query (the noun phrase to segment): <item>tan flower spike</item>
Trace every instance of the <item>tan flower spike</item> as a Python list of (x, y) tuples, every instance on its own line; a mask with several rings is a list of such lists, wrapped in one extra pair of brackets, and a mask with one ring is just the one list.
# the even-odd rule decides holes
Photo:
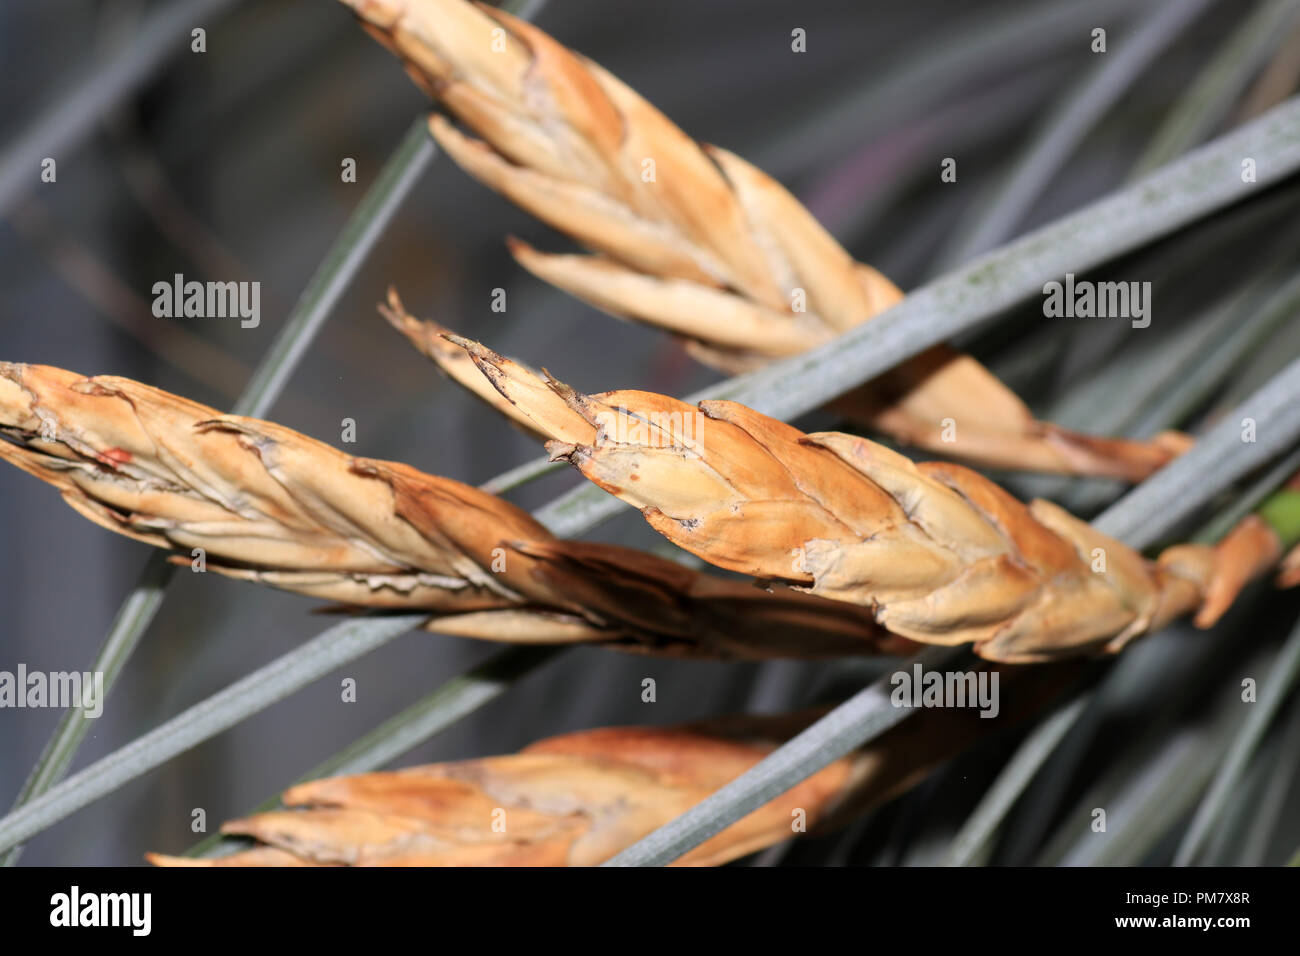
[[(667, 728), (615, 727), (568, 734), (536, 742), (518, 754), (320, 780), (295, 786), (282, 796), (287, 808), (224, 824), (223, 833), (255, 837), (257, 845), (224, 857), (197, 859), (150, 854), (151, 863), (173, 866), (289, 866), (312, 865), (455, 866), (578, 866), (599, 864), (695, 804), (748, 769), (819, 714), (808, 712), (788, 715), (732, 718)], [(996, 719), (985, 719), (973, 708), (926, 709), (877, 738), (871, 744), (811, 776), (684, 856), (677, 865), (719, 865), (803, 832), (831, 829), (912, 787), (939, 764), (976, 741), (1002, 731), (1040, 709), (1077, 676), (1077, 668), (1058, 666), (1032, 669), (998, 668), (1000, 707)]]
[(0, 457), (57, 487), (69, 505), (104, 528), (178, 553), (179, 562), (354, 607), (431, 611), (430, 630), (491, 640), (538, 643), (592, 642), (668, 654), (738, 657), (819, 657), (907, 650), (908, 644), (878, 628), (869, 612), (781, 587), (762, 590), (748, 583), (701, 574), (669, 560), (618, 546), (559, 540), (524, 511), (486, 492), (400, 464), (356, 458), (277, 424), (236, 417), (134, 381), (110, 376), (88, 378), (52, 367), (0, 363)]
[(536, 374), (467, 339), (451, 337), (466, 349), (496, 388), (553, 440), (547, 447), (599, 486), (641, 510), (651, 526), (677, 545), (716, 565), (872, 609), (877, 621), (890, 631), (919, 642), (950, 645), (971, 642), (984, 658), (1014, 662), (1042, 661), (1081, 651), (1118, 650), (1134, 637), (1159, 628), (1176, 616), (1197, 610), (1213, 591), (1214, 598), (1199, 624), (1221, 613), (1245, 580), (1276, 560), (1276, 546), (1247, 526), (1217, 547), (1180, 544), (1153, 562), (1044, 499), (1024, 505), (987, 478), (956, 464), (919, 463), (864, 438), (835, 432), (807, 434), (736, 403), (712, 400), (695, 406), (645, 391), (617, 391), (588, 396)]
[[(429, 123), (434, 137), (463, 169), (534, 216), (594, 251), (595, 255), (551, 255), (512, 240), (512, 254), (530, 272), (609, 313), (655, 325), (679, 336), (700, 361), (733, 372), (806, 351), (875, 316), (903, 298), (898, 288), (876, 270), (855, 260), (783, 186), (730, 151), (696, 142), (631, 88), (535, 27), (496, 9), (459, 0), (345, 0), (373, 36), (400, 57), (414, 81), (482, 139), (472, 139), (436, 114)], [(994, 466), (1109, 476), (1138, 481), (1184, 449), (1186, 442), (1174, 434), (1147, 442), (1093, 438), (1037, 421), (1021, 401), (978, 362), (941, 345), (841, 400), (839, 410), (910, 445)], [(945, 440), (944, 418), (960, 422), (954, 441)], [(447, 354), (424, 350), (442, 365)]]

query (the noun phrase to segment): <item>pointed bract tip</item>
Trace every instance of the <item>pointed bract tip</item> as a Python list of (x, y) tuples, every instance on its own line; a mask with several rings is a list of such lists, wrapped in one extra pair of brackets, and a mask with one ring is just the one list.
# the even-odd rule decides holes
[(449, 330), (440, 333), (441, 337), (463, 349), (471, 355), (494, 359), (500, 361), (501, 357), (478, 342)]
[(402, 333), (423, 351), (421, 340), (431, 345), (435, 344), (431, 340), (437, 337), (447, 337), (451, 330), (431, 319), (420, 319), (409, 313), (402, 302), (395, 288), (390, 287), (388, 291), (387, 303), (378, 303), (377, 310), (393, 328)]
[(503, 371), (502, 366), (509, 361), (498, 353), (479, 342), (444, 329), (439, 334), (443, 338), (466, 351), (481, 369), (484, 365), (490, 366), (498, 372)]
[(237, 836), (245, 836), (250, 835), (255, 818), (237, 818), (228, 820), (221, 824), (219, 831), (222, 835)]
[(550, 390), (559, 397), (574, 411), (581, 415), (589, 423), (595, 426), (596, 422), (590, 412), (588, 396), (553, 376), (544, 366), (542, 373)]
[(508, 234), (505, 238), (505, 244), (509, 252), (515, 257), (527, 256), (536, 250), (530, 244), (516, 236)]
[(568, 385), (552, 375), (546, 367), (541, 367), (542, 374), (546, 380), (548, 387), (558, 395), (564, 398), (568, 401), (580, 395), (573, 387)]
[(379, 313), (393, 328), (407, 334), (414, 319), (406, 311), (395, 289), (390, 287), (388, 291), (387, 301), (378, 303), (376, 307)]

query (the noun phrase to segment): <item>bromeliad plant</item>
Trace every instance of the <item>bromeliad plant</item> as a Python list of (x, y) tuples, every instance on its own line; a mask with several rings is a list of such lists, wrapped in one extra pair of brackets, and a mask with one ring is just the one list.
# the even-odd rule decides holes
[[(58, 488), (68, 504), (103, 527), (166, 550), (173, 561), (329, 601), (335, 611), (413, 612), (428, 631), (511, 644), (596, 644), (616, 650), (686, 657), (748, 659), (903, 655), (929, 645), (970, 646), (1007, 690), (999, 722), (960, 710), (924, 711), (826, 764), (682, 856), (682, 863), (721, 864), (782, 841), (794, 831), (834, 828), (905, 791), (951, 757), (1042, 710), (1090, 673), (1089, 662), (1190, 613), (1199, 627), (1211, 627), (1254, 580), (1278, 566), (1279, 586), (1300, 583), (1297, 489), (1277, 489), (1217, 541), (1172, 544), (1150, 558), (1044, 498), (1024, 503), (987, 476), (952, 462), (919, 462), (856, 433), (802, 431), (735, 401), (688, 403), (642, 390), (587, 395), (409, 313), (391, 292), (383, 316), (450, 376), (534, 435), (601, 489), (636, 507), (668, 541), (727, 572), (725, 577), (631, 548), (566, 540), (499, 496), (396, 463), (354, 457), (269, 421), (227, 414), (126, 378), (82, 375), (46, 366), (0, 363), (0, 457)], [(877, 270), (855, 261), (783, 186), (730, 151), (698, 144), (623, 83), (522, 20), (463, 0), (346, 0), (372, 34), (400, 57), (414, 81), (480, 140), (434, 115), (432, 137), (469, 173), (593, 252), (553, 256), (512, 240), (514, 258), (531, 273), (613, 314), (665, 328), (703, 362), (728, 372), (753, 369), (824, 346), (900, 303), (904, 294)], [(256, 843), (211, 865), (585, 865), (605, 862), (801, 738), (819, 713), (741, 717), (676, 728), (607, 728), (543, 740), (515, 755), (313, 781), (285, 792), (283, 807), (227, 824), (224, 831)], [(983, 467), (1143, 480), (1192, 447), (1186, 435), (1163, 431), (1148, 439), (1096, 437), (1036, 419), (1026, 404), (977, 360), (941, 344), (839, 397), (833, 409), (877, 435)], [(196, 861), (155, 855), (163, 865)]]

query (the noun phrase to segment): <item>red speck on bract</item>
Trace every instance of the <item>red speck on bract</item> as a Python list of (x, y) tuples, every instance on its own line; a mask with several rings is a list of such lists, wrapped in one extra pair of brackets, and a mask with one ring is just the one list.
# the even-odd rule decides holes
[(98, 455), (100, 460), (117, 464), (125, 464), (130, 462), (133, 457), (131, 453), (123, 449), (117, 447), (113, 447), (106, 450)]

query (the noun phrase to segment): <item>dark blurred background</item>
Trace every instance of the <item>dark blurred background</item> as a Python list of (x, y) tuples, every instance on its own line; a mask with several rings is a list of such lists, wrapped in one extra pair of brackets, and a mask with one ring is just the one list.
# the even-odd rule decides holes
[[(392, 58), (331, 0), (190, 3), (8, 2), (0, 6), (0, 149), (8, 149), (140, 39), (141, 27), (166, 8), (199, 8), (208, 50), (193, 54), (185, 37), (172, 42), (161, 65), (122, 102), (82, 118), (84, 134), (56, 152), (58, 183), (42, 184), (36, 167), (0, 211), (0, 358), (130, 377), (228, 409), (340, 228), (425, 101)], [(909, 289), (937, 272), (948, 237), (1047, 113), (1093, 64), (1088, 31), (1099, 24), (1116, 44), (1145, 3), (792, 0), (617, 2), (550, 0), (537, 22), (638, 89), (693, 136), (729, 147), (783, 179), (855, 253)], [(551, 250), (566, 243), (440, 159), (423, 177), (342, 299), (269, 417), (336, 445), (344, 417), (357, 421), (356, 455), (394, 459), (475, 484), (539, 454), (537, 446), (445, 380), (375, 313), (389, 283), (411, 308), (590, 391), (629, 386), (682, 395), (717, 379), (662, 334), (612, 320), (530, 278), (504, 252), (508, 232)], [(179, 852), (191, 843), (190, 810), (204, 807), (210, 827), (241, 813), (419, 696), (493, 653), (491, 646), (418, 632), (403, 637), (87, 808), (30, 842), (24, 864), (137, 863), (146, 849)], [(612, 723), (671, 721), (804, 703), (827, 688), (825, 666), (673, 663), (577, 649), (406, 757), (403, 764), (507, 752), (543, 735)], [(150, 550), (80, 519), (48, 487), (8, 467), (0, 471), (0, 669), (81, 670), (88, 666)], [(81, 768), (326, 628), (307, 598), (183, 572), (77, 759)], [(1079, 149), (1019, 227), (1048, 220), (1118, 186), (1149, 133), (1247, 4), (1217, 3), (1139, 79)], [(260, 280), (262, 323), (252, 330), (231, 319), (155, 319), (150, 313), (152, 284), (181, 271), (187, 279)], [(0, 809), (6, 809), (55, 726), (58, 710), (0, 711)], [(532, 509), (576, 482), (567, 471), (509, 495)], [(598, 537), (657, 547), (639, 520), (626, 516), (596, 531)], [(1020, 377), (1048, 400), (1055, 377), (1036, 367)], [(1185, 295), (1193, 301), (1222, 276), (1188, 276)], [(939, 161), (959, 156), (959, 183), (940, 183)], [(357, 678), (358, 702), (339, 703), (339, 677)], [(658, 703), (641, 703), (640, 680), (657, 678)], [(339, 181), (343, 158), (356, 158), (358, 183)], [(793, 28), (807, 30), (807, 54), (790, 52)], [(508, 311), (489, 310), (493, 288), (507, 289)], [(1278, 217), (1295, 213), (1288, 193)]]

